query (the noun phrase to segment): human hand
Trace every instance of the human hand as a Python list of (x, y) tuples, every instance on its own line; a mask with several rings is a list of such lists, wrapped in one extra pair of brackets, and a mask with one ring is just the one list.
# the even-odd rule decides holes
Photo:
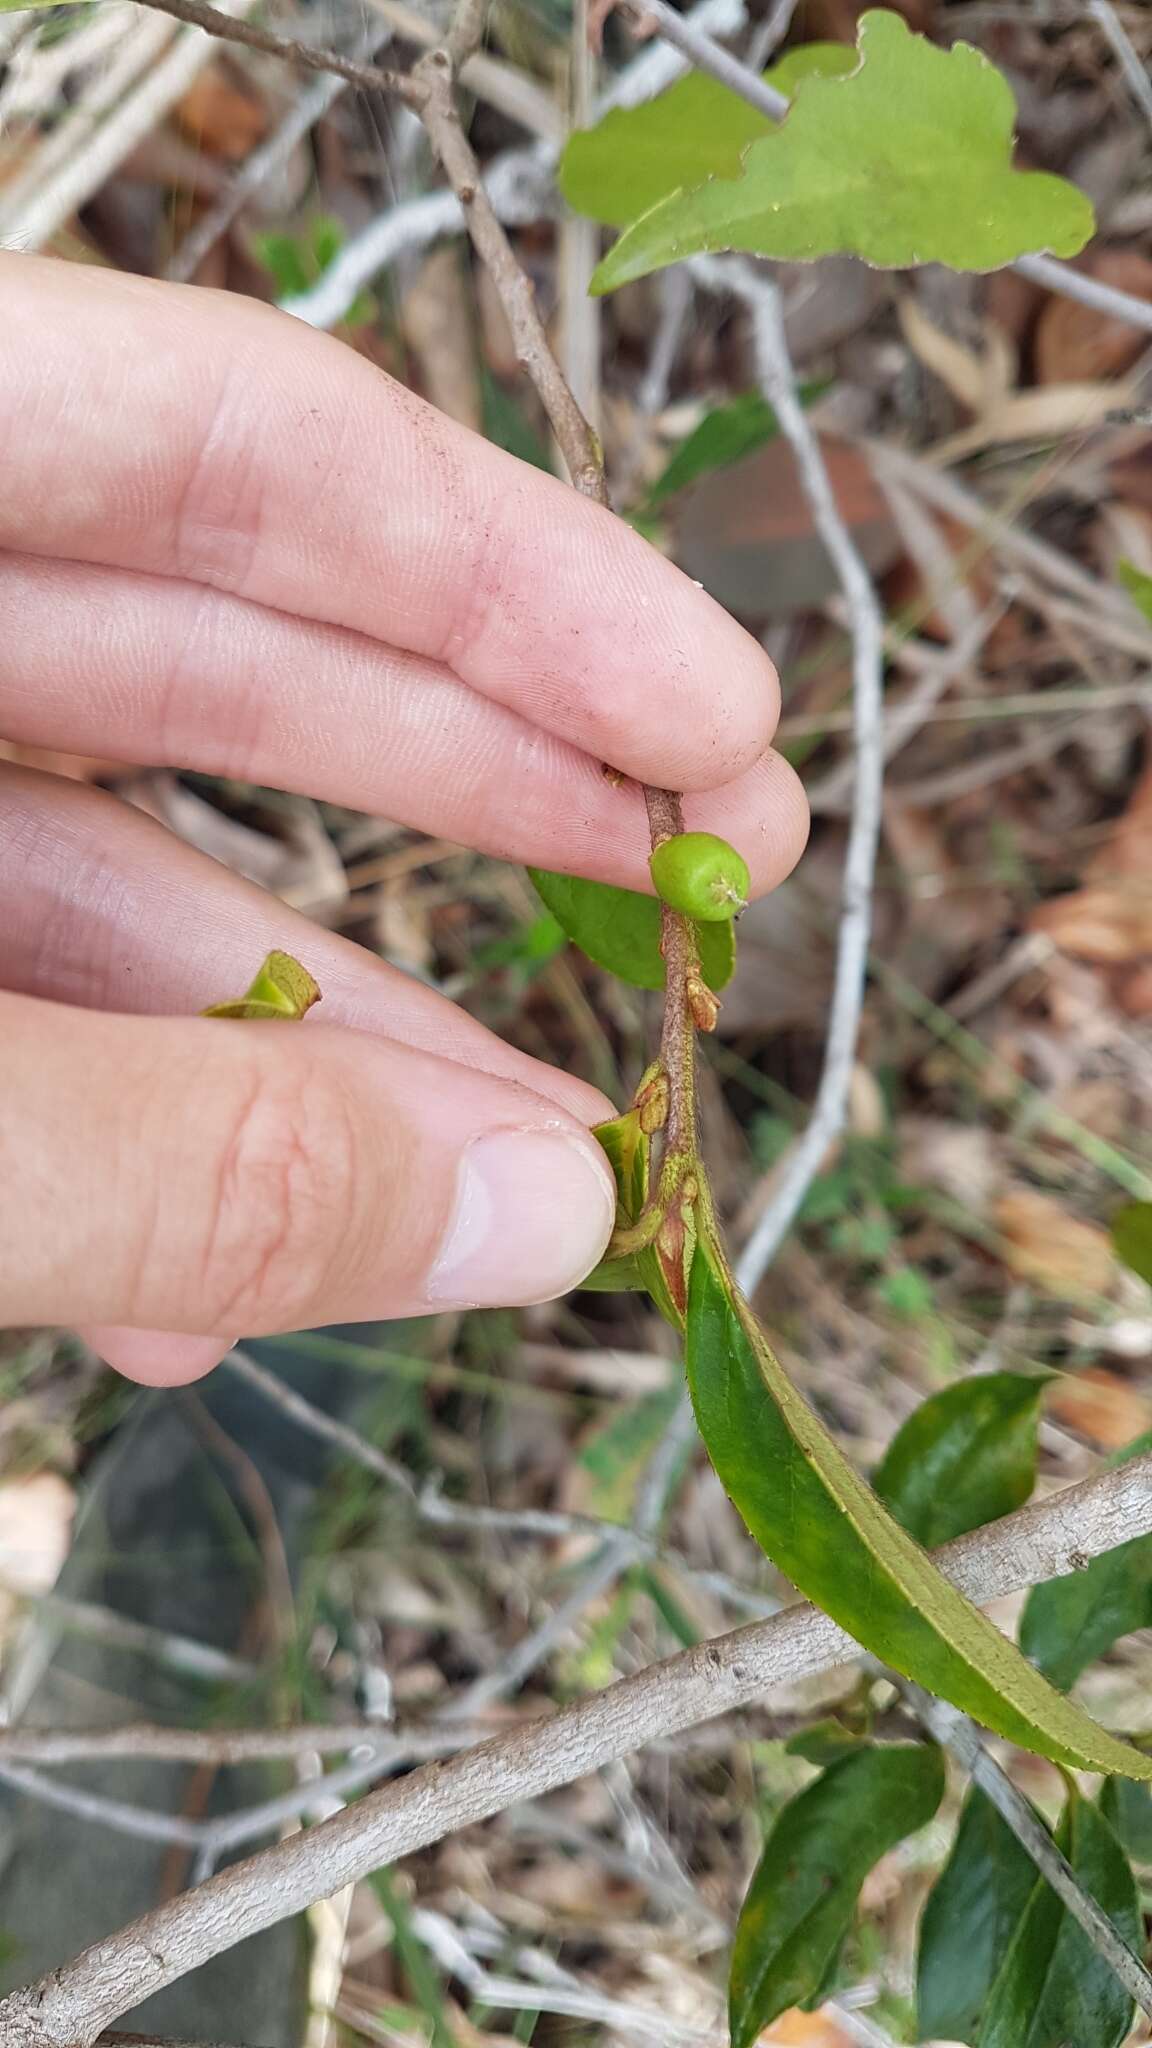
[[(448, 421), (337, 342), (243, 299), (0, 253), (0, 734), (25, 744), (252, 780), (361, 808), (502, 857), (649, 888), (644, 804), (637, 786), (612, 787), (599, 763), (686, 793), (686, 821), (737, 843), (761, 892), (789, 871), (803, 846), (806, 807), (793, 771), (768, 748), (779, 707), (771, 665), (733, 620), (619, 521)], [(237, 878), (106, 793), (0, 763), (0, 1042), (4, 1047), (0, 1151), (0, 1323), (73, 1323), (131, 1377), (174, 1384), (210, 1369), (237, 1334), (546, 1299), (576, 1284), (602, 1254), (614, 1217), (612, 1177), (587, 1126), (612, 1112), (595, 1090), (510, 1048), (436, 994)], [(324, 1010), (300, 1027), (201, 1020), (195, 1011), (242, 986), (271, 947), (298, 954), (323, 986)]]

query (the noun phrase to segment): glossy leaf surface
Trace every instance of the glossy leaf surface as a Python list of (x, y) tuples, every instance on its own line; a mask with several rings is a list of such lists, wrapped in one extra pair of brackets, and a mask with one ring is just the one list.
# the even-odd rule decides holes
[(921, 1404), (898, 1431), (873, 1478), (874, 1490), (904, 1528), (929, 1549), (1014, 1510), (1028, 1499), (1035, 1481), (1038, 1418), (1046, 1377), (1004, 1373), (974, 1375), (944, 1389)]
[(715, 1244), (704, 1238), (693, 1260), (686, 1329), (686, 1363), (698, 1424), (720, 1479), (761, 1547), (794, 1584), (877, 1656), (1011, 1740), (1059, 1762), (1152, 1778), (1152, 1760), (1112, 1737), (1046, 1682), (987, 1617), (973, 1607), (888, 1513), (787, 1378), (746, 1304), (735, 1294)]
[(919, 1930), (917, 1989), (919, 2034), (926, 2040), (973, 2042), (994, 1979), (1036, 1885), (1036, 1866), (984, 1794), (973, 1785), (967, 1794), (950, 1855), (926, 1902)]
[[(661, 907), (656, 898), (602, 883), (533, 868), (528, 871), (536, 891), (572, 941), (593, 960), (633, 986), (661, 990), (665, 982), (665, 966), (660, 950)], [(735, 938), (731, 922), (696, 926), (704, 978), (715, 991), (724, 988), (735, 967)]]
[(598, 267), (590, 289), (601, 293), (683, 258), (708, 251), (743, 250), (782, 260), (810, 260), (833, 253), (854, 253), (876, 267), (899, 269), (937, 261), (961, 270), (990, 271), (1041, 249), (1068, 257), (1080, 251), (1094, 231), (1092, 207), (1075, 187), (1047, 173), (1016, 171), (1011, 163), (1016, 105), (1007, 82), (979, 52), (960, 41), (944, 51), (911, 31), (897, 14), (877, 9), (861, 17), (858, 67), (845, 76), (807, 78), (784, 121), (745, 146), (738, 174), (713, 174), (662, 199), (630, 226)]
[[(1045, 1881), (1039, 1879), (990, 1991), (976, 2048), (1119, 2048), (1126, 2038), (1133, 2014), (1133, 2002), (1111, 1969)], [(1120, 1843), (1099, 1810), (1079, 1794), (1072, 1793), (1056, 1838), (1084, 1889), (1097, 1900), (1129, 1946), (1140, 1953), (1143, 1943), (1143, 1924), (1135, 1882)]]
[(853, 1917), (860, 1888), (874, 1864), (908, 1834), (932, 1819), (944, 1790), (944, 1769), (940, 1753), (933, 1745), (867, 1746), (835, 1763), (784, 1807), (769, 1835), (743, 1905), (736, 1932), (730, 1969), (729, 2019), (732, 2048), (752, 2048), (764, 2029), (786, 2009), (813, 2003), (825, 1986)]

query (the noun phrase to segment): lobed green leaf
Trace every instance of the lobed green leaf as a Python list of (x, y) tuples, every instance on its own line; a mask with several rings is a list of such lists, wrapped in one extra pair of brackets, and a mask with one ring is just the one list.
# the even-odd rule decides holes
[[(606, 884), (530, 867), (528, 874), (540, 897), (572, 941), (594, 961), (633, 986), (661, 990), (665, 983), (665, 964), (660, 951), (661, 907), (656, 898)], [(702, 974), (712, 990), (721, 990), (731, 978), (735, 964), (735, 937), (731, 922), (696, 925)]]
[[(665, 91), (635, 107), (613, 109), (591, 129), (575, 131), (568, 140), (558, 166), (558, 183), (571, 208), (607, 225), (623, 227), (682, 186), (698, 184), (711, 177), (738, 176), (745, 147), (778, 125), (728, 88), (700, 72), (690, 71)], [(831, 76), (855, 68), (856, 52), (842, 43), (813, 42), (796, 48), (763, 74), (764, 80), (788, 98), (807, 75)]]
[(987, 1617), (971, 1605), (884, 1508), (786, 1377), (748, 1307), (735, 1291), (715, 1239), (704, 1235), (693, 1258), (686, 1328), (686, 1366), (698, 1423), (718, 1475), (760, 1546), (786, 1576), (873, 1654), (1014, 1742), (1064, 1764), (1150, 1779), (1152, 1761), (1100, 1728), (1077, 1706), (1055, 1691)]
[(946, 1388), (924, 1401), (897, 1432), (874, 1476), (873, 1489), (903, 1527), (929, 1550), (1015, 1509), (1028, 1499), (1035, 1481), (1039, 1411), (1048, 1375), (1031, 1376), (1002, 1372), (972, 1376)]
[[(1039, 1878), (990, 1991), (976, 2048), (1119, 2048), (1128, 2035), (1134, 2003), (1111, 1969), (1044, 1879)], [(1120, 1843), (1100, 1811), (1073, 1788), (1056, 1839), (1084, 1889), (1097, 1901), (1128, 1945), (1140, 1954), (1144, 1943), (1143, 1924), (1136, 1884)]]
[(1038, 250), (1074, 256), (1093, 234), (1094, 216), (1088, 199), (1064, 180), (1045, 173), (1016, 171), (1011, 162), (1016, 105), (1008, 84), (980, 52), (960, 41), (944, 51), (910, 30), (898, 14), (875, 9), (860, 17), (857, 67), (847, 75), (804, 79), (785, 121), (744, 146), (739, 169), (688, 180), (633, 222), (595, 271), (590, 289), (600, 294), (680, 259), (707, 251), (744, 250), (781, 260), (806, 261), (834, 253), (854, 253), (876, 267), (897, 269), (938, 261), (959, 270), (990, 271)]
[(931, 1820), (943, 1794), (945, 1775), (941, 1754), (933, 1745), (867, 1746), (835, 1763), (784, 1807), (771, 1830), (744, 1902), (734, 1940), (729, 1983), (729, 2023), (732, 2048), (752, 2048), (763, 2030), (784, 2010), (816, 2001), (827, 1983), (852, 1920), (860, 1887), (877, 1861), (907, 1835)]

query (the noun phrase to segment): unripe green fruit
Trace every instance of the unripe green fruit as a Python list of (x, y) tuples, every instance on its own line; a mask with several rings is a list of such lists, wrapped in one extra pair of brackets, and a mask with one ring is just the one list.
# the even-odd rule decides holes
[(748, 866), (737, 850), (718, 835), (702, 832), (690, 832), (671, 837), (662, 843), (650, 856), (650, 872), (658, 896), (672, 908), (695, 919), (712, 923), (730, 920), (747, 905), (750, 881)]

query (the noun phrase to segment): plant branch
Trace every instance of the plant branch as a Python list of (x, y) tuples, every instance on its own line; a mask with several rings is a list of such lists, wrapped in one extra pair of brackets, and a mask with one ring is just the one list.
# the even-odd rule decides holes
[(759, 384), (791, 446), (815, 526), (836, 570), (848, 609), (853, 651), (852, 721), (855, 746), (855, 774), (849, 834), (843, 874), (835, 973), (822, 1073), (810, 1121), (771, 1186), (770, 1196), (742, 1251), (735, 1273), (742, 1292), (751, 1295), (774, 1257), (830, 1147), (843, 1127), (864, 999), (885, 766), (883, 706), (883, 618), (869, 573), (839, 511), (817, 436), (799, 400), (786, 338), (780, 296), (771, 278), (740, 263), (709, 258), (695, 260), (690, 268), (708, 288), (738, 295), (751, 314)]
[[(90, 2048), (103, 2028), (146, 1997), (246, 1938), (358, 1880), (368, 1872), (527, 1798), (537, 1797), (658, 1739), (673, 1736), (759, 1698), (771, 1685), (841, 1665), (856, 1656), (856, 1646), (834, 1622), (805, 1603), (684, 1652), (583, 1699), (554, 1716), (500, 1736), (443, 1763), (425, 1766), (318, 1825), (236, 1865), (98, 1943), (48, 1977), (0, 2001), (0, 2035), (7, 2048)], [(1152, 1454), (1146, 1454), (946, 1545), (936, 1562), (970, 1598), (982, 1603), (1081, 1566), (1090, 1558), (1152, 1529)]]
[(1134, 47), (1110, 0), (1088, 0), (1087, 13), (1100, 27), (1116, 59), (1134, 101), (1146, 118), (1152, 123), (1152, 84), (1145, 66)]
[(247, 20), (232, 18), (204, 0), (143, 0), (148, 7), (220, 39), (234, 42), (314, 71), (332, 74), (366, 90), (393, 94), (420, 112), (423, 95), (411, 76), (349, 57), (334, 49), (277, 34)]

